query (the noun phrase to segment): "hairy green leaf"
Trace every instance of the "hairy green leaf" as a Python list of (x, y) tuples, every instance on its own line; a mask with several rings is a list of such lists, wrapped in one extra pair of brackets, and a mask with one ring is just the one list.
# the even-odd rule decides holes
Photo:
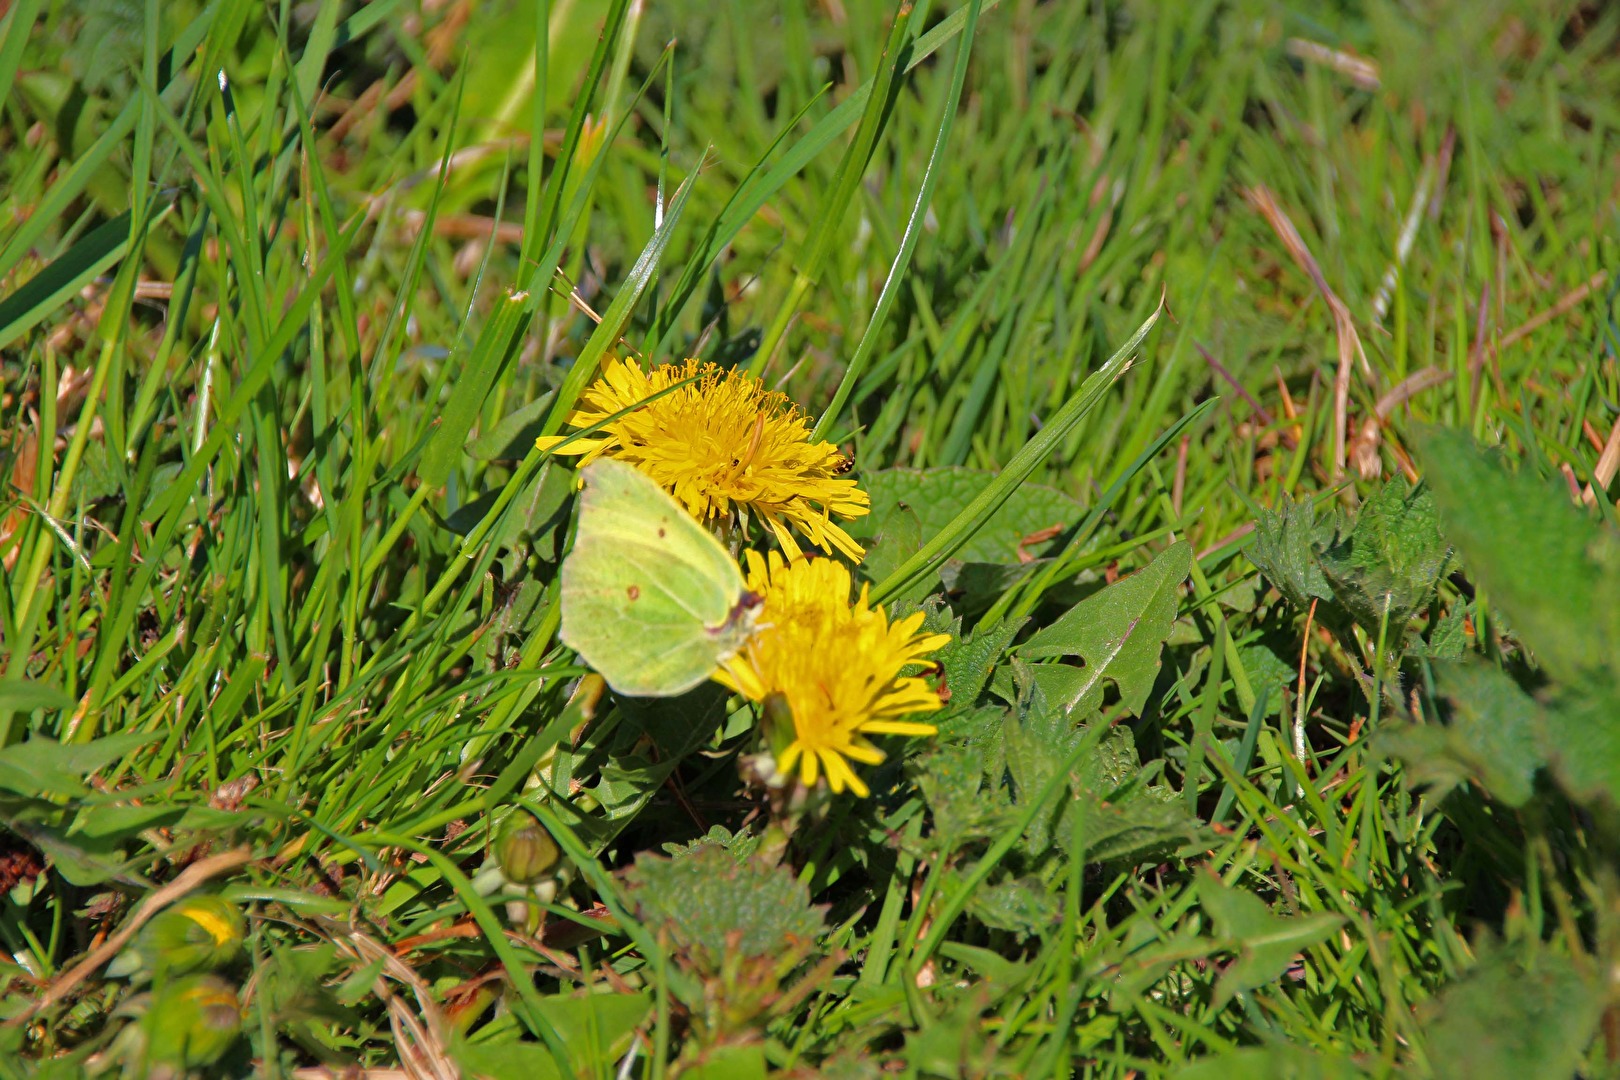
[(1610, 555), (1616, 541), (1572, 504), (1562, 485), (1544, 481), (1525, 470), (1510, 473), (1497, 455), (1481, 450), (1465, 432), (1431, 429), (1420, 442), (1427, 478), (1442, 516), (1446, 537), (1457, 547), (1465, 571), (1485, 585), (1491, 603), (1505, 612), (1512, 626), (1550, 670), (1566, 679), (1614, 667), (1620, 642), (1620, 612), (1612, 601), (1620, 596), (1620, 584)]
[(1335, 597), (1375, 639), (1386, 619), (1390, 643), (1399, 643), (1412, 616), (1429, 603), (1449, 553), (1440, 535), (1433, 497), (1427, 487), (1409, 488), (1403, 479), (1389, 481), (1360, 508), (1349, 536), (1338, 538), (1318, 555), (1321, 569)]
[(1524, 1076), (1576, 1076), (1586, 1043), (1592, 1038), (1604, 999), (1600, 990), (1564, 957), (1540, 950), (1528, 958), (1502, 953), (1490, 955), (1428, 1007), (1423, 1030), (1429, 1064), (1440, 1080), (1514, 1080)]
[(702, 845), (688, 855), (673, 860), (642, 854), (627, 875), (629, 893), (643, 922), (691, 957), (700, 970), (715, 971), (727, 956), (757, 957), (778, 956), (807, 947), (824, 928), (822, 912), (810, 904), (807, 887), (789, 869), (754, 859), (741, 860), (717, 845)]
[[(864, 534), (875, 536), (888, 529), (891, 521), (910, 512), (920, 523), (923, 536), (937, 535), (995, 479), (995, 472), (959, 466), (946, 466), (926, 469), (897, 468), (867, 472), (861, 478), (871, 498), (871, 510)], [(956, 552), (954, 557), (966, 562), (1020, 563), (1020, 555), (1040, 554), (1060, 529), (1073, 524), (1080, 516), (1080, 505), (1068, 496), (1044, 485), (1026, 483), (1019, 486)], [(875, 572), (871, 576), (880, 581), (882, 576)]]
[(1316, 560), (1315, 546), (1329, 542), (1335, 529), (1332, 517), (1318, 524), (1314, 505), (1307, 500), (1296, 502), (1284, 494), (1275, 508), (1256, 507), (1255, 539), (1246, 552), (1248, 558), (1291, 604), (1298, 608), (1308, 608), (1312, 599), (1331, 600), (1333, 595), (1328, 582)]
[(1389, 730), (1381, 736), (1388, 751), (1406, 761), (1412, 782), (1435, 785), (1443, 790), (1466, 778), (1475, 780), (1496, 799), (1511, 807), (1523, 806), (1532, 795), (1534, 775), (1546, 760), (1538, 739), (1541, 709), (1505, 672), (1484, 663), (1437, 665), (1436, 674), (1438, 690), (1452, 705), (1446, 725), (1403, 726)]
[(1554, 696), (1540, 715), (1540, 753), (1552, 764), (1554, 773), (1573, 797), (1584, 801), (1602, 798), (1612, 807), (1620, 807), (1620, 694), (1613, 685), (1594, 682), (1566, 688)]

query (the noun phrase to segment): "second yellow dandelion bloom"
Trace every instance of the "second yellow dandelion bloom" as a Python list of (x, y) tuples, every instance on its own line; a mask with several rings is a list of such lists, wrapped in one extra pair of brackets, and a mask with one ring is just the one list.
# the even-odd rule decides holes
[(850, 763), (879, 764), (885, 756), (868, 738), (880, 734), (923, 736), (936, 734), (934, 725), (906, 718), (941, 708), (940, 694), (922, 676), (904, 674), (950, 640), (949, 635), (922, 633), (920, 612), (891, 623), (884, 609), (870, 606), (865, 586), (852, 603), (850, 570), (834, 559), (786, 559), (774, 551), (766, 557), (747, 552), (749, 588), (763, 598), (756, 634), (716, 673), (715, 680), (752, 700), (762, 702), (775, 695), (789, 707), (792, 731), (781, 735), (773, 749), (779, 773), (797, 773), (808, 787), (824, 773), (835, 794), (847, 789), (862, 797), (870, 792)]
[[(729, 525), (736, 514), (750, 514), (762, 520), (791, 558), (802, 553), (793, 533), (797, 531), (820, 549), (859, 560), (863, 550), (833, 518), (849, 520), (867, 514), (870, 500), (854, 481), (840, 475), (848, 466), (832, 443), (811, 443), (807, 420), (782, 393), (767, 391), (761, 382), (743, 372), (693, 360), (643, 371), (637, 363), (610, 357), (597, 381), (587, 388), (567, 420), (574, 429), (587, 428), (694, 375), (696, 380), (619, 417), (590, 435), (572, 440), (557, 452), (583, 455), (583, 464), (605, 454), (633, 464), (656, 481), (704, 525)], [(559, 446), (565, 436), (538, 439), (541, 450)]]

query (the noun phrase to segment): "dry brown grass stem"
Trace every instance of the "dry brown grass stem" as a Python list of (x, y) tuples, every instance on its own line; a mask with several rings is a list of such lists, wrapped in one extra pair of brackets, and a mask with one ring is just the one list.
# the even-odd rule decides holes
[(1343, 475), (1346, 462), (1348, 434), (1348, 408), (1351, 371), (1355, 360), (1359, 358), (1365, 377), (1372, 383), (1374, 377), (1349, 310), (1328, 284), (1317, 262), (1294, 225), (1268, 188), (1259, 185), (1245, 190), (1245, 197), (1265, 218), (1298, 266), (1310, 277), (1328, 308), (1334, 323), (1338, 358), (1338, 364), (1334, 387), (1334, 416), (1335, 422), (1332, 479), (1337, 480)]

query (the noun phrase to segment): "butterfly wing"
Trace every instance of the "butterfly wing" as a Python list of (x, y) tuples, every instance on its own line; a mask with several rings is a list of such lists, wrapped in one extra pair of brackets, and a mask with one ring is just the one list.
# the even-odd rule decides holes
[(605, 458), (586, 468), (576, 543), (562, 567), (561, 637), (619, 693), (635, 696), (673, 696), (698, 686), (745, 640), (752, 610), (743, 602), (745, 586), (737, 566), (723, 547), (652, 480), (630, 465)]

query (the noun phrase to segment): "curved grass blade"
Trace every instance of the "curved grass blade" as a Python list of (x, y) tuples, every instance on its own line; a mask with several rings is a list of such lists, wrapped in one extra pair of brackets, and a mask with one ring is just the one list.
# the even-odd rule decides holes
[(1119, 377), (1130, 367), (1135, 351), (1155, 325), (1163, 309), (1161, 304), (1104, 365), (1085, 380), (1078, 393), (1063, 405), (1049, 422), (1009, 460), (995, 479), (939, 533), (873, 589), (872, 600), (876, 603), (894, 598), (943, 565), (992, 515), (1095, 407)]
[(654, 277), (697, 179), (698, 170), (694, 169), (677, 190), (669, 205), (662, 223), (655, 231), (628, 274), (626, 279), (576, 360), (556, 397), (542, 429), (542, 435), (555, 434), (588, 382), (594, 377), (601, 360), (609, 348), (618, 341), (635, 306)]
[(894, 260), (870, 319), (831, 401), (818, 420), (809, 439), (813, 443), (821, 441), (844, 407), (856, 383), (869, 361), (915, 250), (940, 172), (939, 167), (949, 140), (964, 87), (982, 0), (971, 0), (942, 117), (918, 193)]
[(129, 210), (99, 226), (78, 240), (70, 249), (41, 270), (0, 304), (0, 348), (10, 345), (56, 310), (87, 283), (103, 273), (128, 251), (132, 215)]
[(853, 197), (887, 119), (891, 94), (904, 61), (903, 43), (908, 32), (913, 9), (907, 0), (901, 0), (897, 11), (855, 137), (846, 148), (838, 166), (832, 186), (816, 215), (816, 224), (801, 253), (792, 287), (750, 361), (749, 372), (759, 378), (780, 343), (804, 298), (816, 282)]
[[(1102, 517), (1112, 506), (1132, 479), (1177, 436), (1212, 409), (1219, 399), (1211, 398), (1197, 406), (1168, 428), (1117, 476), (1092, 507), (1060, 554), (1046, 564), (1011, 607), (1014, 617), (1031, 614), (1045, 592), (1071, 569), (1074, 560)], [(994, 622), (987, 614), (986, 622)]]
[[(751, 187), (746, 182), (720, 215), (688, 265), (700, 268), (688, 281), (684, 273), (667, 308), (675, 318), (692, 297), (707, 268), (774, 195), (861, 116), (874, 88), (875, 76), (860, 85), (795, 143), (775, 166), (757, 175), (757, 180)], [(966, 4), (941, 20), (935, 27), (918, 37), (908, 49), (902, 75), (909, 73), (964, 29), (969, 9)], [(1002, 0), (983, 0), (983, 10), (995, 8)], [(783, 133), (798, 122), (798, 115)], [(668, 336), (667, 328), (660, 342)]]

